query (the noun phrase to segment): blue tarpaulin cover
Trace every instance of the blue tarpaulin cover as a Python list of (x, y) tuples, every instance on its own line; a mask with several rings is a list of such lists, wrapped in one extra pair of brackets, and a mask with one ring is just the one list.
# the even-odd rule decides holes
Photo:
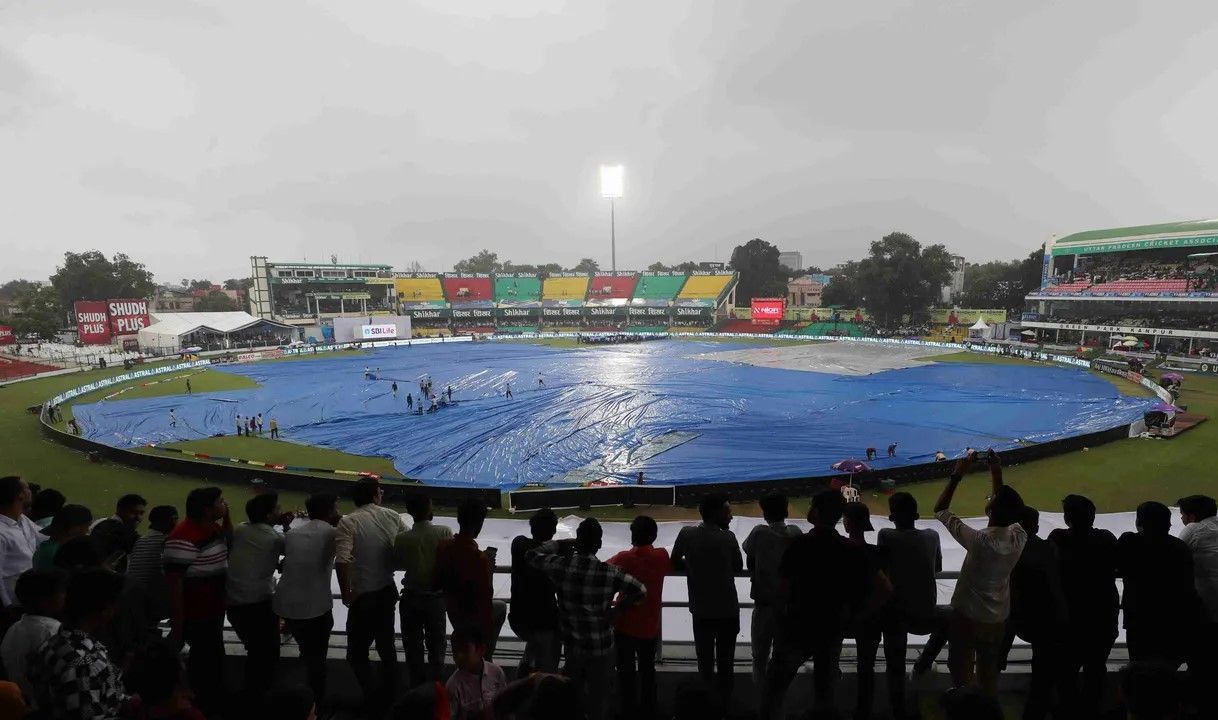
[[(1003, 449), (1102, 430), (1138, 420), (1157, 399), (1122, 396), (1112, 384), (1081, 369), (990, 364), (938, 363), (856, 377), (770, 368), (691, 357), (732, 346), (687, 341), (647, 343), (573, 350), (504, 343), (472, 343), (379, 349), (367, 354), (217, 367), (258, 381), (259, 389), (130, 400), (118, 399), (74, 406), (73, 413), (89, 438), (124, 448), (235, 433), (234, 415), (260, 414), (277, 419), (285, 440), (391, 459), (402, 474), (433, 484), (512, 488), (528, 483), (586, 482), (599, 475), (629, 481), (641, 470), (651, 484), (684, 484), (828, 475), (831, 463), (878, 448), (875, 470), (930, 461), (937, 449), (956, 457), (967, 447)], [(455, 404), (426, 415), (408, 414), (405, 399), (409, 391), (418, 405), (420, 377), (429, 376), (438, 395), (452, 385)], [(885, 457), (890, 443), (898, 443), (897, 458)], [(380, 379), (365, 379), (364, 366), (370, 366)], [(176, 429), (169, 426), (171, 407), (177, 418)], [(514, 396), (503, 396), (509, 382)]]

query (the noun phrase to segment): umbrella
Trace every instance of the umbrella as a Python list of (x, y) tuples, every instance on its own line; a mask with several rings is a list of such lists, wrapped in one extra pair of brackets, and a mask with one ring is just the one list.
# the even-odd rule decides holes
[(1135, 347), (1141, 344), (1137, 339), (1132, 339), (1130, 340), (1125, 340), (1119, 344), (1125, 347)]
[(1169, 403), (1161, 402), (1153, 406), (1151, 409), (1156, 412), (1173, 413), (1173, 414), (1183, 412), (1181, 409)]
[(1036, 335), (1036, 331), (1032, 330), (1025, 330), (1020, 333), (1023, 335), (1034, 336)]
[(865, 463), (856, 459), (845, 459), (831, 465), (831, 469), (852, 473), (869, 471), (870, 467)]
[(1130, 336), (1125, 336), (1121, 339), (1127, 342), (1130, 341), (1138, 342), (1139, 340), (1136, 336), (1128, 335)]
[(1165, 373), (1160, 377), (1164, 380), (1174, 381), (1178, 382), (1182, 382), (1184, 378), (1180, 373)]

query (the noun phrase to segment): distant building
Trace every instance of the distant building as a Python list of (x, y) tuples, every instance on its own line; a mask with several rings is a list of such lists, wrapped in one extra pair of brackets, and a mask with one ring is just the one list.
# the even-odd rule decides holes
[(171, 286), (162, 286), (155, 289), (153, 297), (152, 309), (156, 312), (190, 312), (194, 310), (198, 297), (195, 292), (187, 288)]
[(285, 322), (296, 325), (317, 323), (321, 320), (342, 316), (358, 316), (393, 313), (396, 305), (393, 274), (391, 265), (342, 264), (335, 261), (328, 263), (279, 263), (257, 256), (251, 258), (253, 284), (249, 293), (249, 311), (254, 317)]
[(798, 251), (780, 251), (779, 256), (779, 264), (793, 271), (798, 271), (804, 268), (802, 257), (802, 253)]
[(787, 283), (787, 307), (820, 307), (822, 294), (825, 284), (816, 280), (813, 275), (805, 275), (793, 279)]

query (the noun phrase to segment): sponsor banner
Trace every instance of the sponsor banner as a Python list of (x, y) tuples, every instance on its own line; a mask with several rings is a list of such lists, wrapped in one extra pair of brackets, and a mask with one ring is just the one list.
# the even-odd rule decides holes
[(0, 345), (5, 345), (14, 344), (16, 341), (14, 329), (10, 326), (0, 326)]
[(686, 306), (678, 305), (673, 308), (673, 317), (678, 319), (683, 318), (702, 318), (709, 319), (714, 317), (714, 308), (706, 306)]
[(480, 307), (466, 307), (454, 306), (451, 311), (451, 317), (455, 320), (479, 320), (492, 321), (494, 317), (494, 309), (492, 306)]
[(441, 320), (451, 317), (451, 310), (446, 307), (403, 307), (403, 314), (410, 317), (415, 321), (422, 320)]
[(393, 272), (392, 275), (395, 278), (410, 279), (419, 279), (436, 278), (440, 277), (440, 274), (433, 272)]
[(507, 320), (532, 319), (536, 319), (541, 317), (542, 309), (540, 306), (531, 307), (509, 306), (501, 306), (495, 309), (494, 316), (495, 318)]
[(74, 315), (76, 319), (78, 338), (81, 343), (88, 345), (109, 344), (111, 337), (111, 328), (109, 320), (108, 305), (107, 301), (75, 301), (74, 306)]
[(1184, 329), (1162, 328), (1110, 325), (1098, 325), (1074, 323), (1059, 323), (1038, 321), (1023, 321), (1022, 326), (1034, 328), (1070, 330), (1140, 336), (1156, 336), (1169, 337), (1218, 339), (1218, 332)]
[(628, 306), (628, 317), (633, 320), (638, 318), (651, 319), (666, 319), (670, 317), (670, 309), (666, 306)]
[(444, 273), (443, 276), (446, 279), (487, 279), (491, 277), (491, 275), (487, 273)]
[(617, 305), (593, 306), (586, 306), (581, 308), (582, 316), (589, 319), (598, 320), (602, 320), (623, 319), (627, 317), (627, 307), (624, 303)]
[(361, 337), (366, 340), (385, 339), (393, 339), (397, 337), (397, 326), (393, 324), (377, 324), (373, 325), (364, 325), (360, 327)]
[(393, 278), (388, 278), (374, 277), (372, 278), (364, 278), (365, 284), (378, 285), (393, 285)]
[(554, 272), (550, 273), (546, 273), (546, 277), (557, 278), (578, 278), (589, 277), (593, 274), (584, 272)]
[(782, 322), (785, 310), (785, 298), (752, 298), (750, 311), (752, 323), (756, 325), (778, 325)]
[(147, 299), (112, 299), (107, 302), (111, 334), (117, 336), (137, 334), (139, 330), (146, 328), (151, 324), (149, 314), (149, 307)]
[(713, 270), (698, 270), (688, 272), (689, 276), (730, 276), (734, 273), (720, 269), (715, 269)]
[(542, 307), (542, 317), (548, 320), (577, 319), (587, 316), (583, 312), (584, 308), (577, 306), (555, 306), (551, 307)]
[(935, 309), (930, 311), (930, 320), (932, 324), (964, 324), (973, 325), (979, 315), (988, 324), (1000, 324), (1008, 321), (1006, 310), (998, 309), (967, 309), (954, 308), (950, 309)]
[(1218, 236), (1209, 235), (1203, 236), (1155, 238), (1110, 242), (1103, 242), (1081, 245), (1054, 245), (1052, 252), (1052, 256), (1104, 253), (1156, 249), (1190, 247), (1206, 247), (1218, 245)]

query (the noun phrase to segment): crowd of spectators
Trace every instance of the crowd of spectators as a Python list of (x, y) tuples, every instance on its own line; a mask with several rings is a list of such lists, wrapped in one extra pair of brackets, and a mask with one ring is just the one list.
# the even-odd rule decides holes
[(1194, 261), (1183, 259), (1175, 260), (1135, 253), (1112, 253), (1086, 257), (1078, 268), (1068, 270), (1055, 276), (1057, 284), (1072, 284), (1083, 281), (1093, 286), (1122, 281), (1151, 281), (1186, 280), (1188, 291), (1209, 291), (1218, 290), (1218, 266), (1205, 259)]
[[(335, 495), (311, 495), (304, 513), (285, 513), (274, 490), (255, 495), (245, 506), (246, 521), (235, 524), (219, 487), (197, 488), (187, 496), (182, 519), (171, 505), (151, 508), (137, 494), (120, 497), (113, 516), (94, 522), (88, 509), (17, 477), (0, 478), (1, 709), (6, 717), (89, 718), (314, 718), (327, 711), (327, 664), (335, 622), (331, 586), (335, 578), (346, 613), (346, 658), (362, 691), (364, 717), (469, 719), (654, 718), (670, 703), (677, 718), (715, 718), (742, 707), (733, 690), (741, 609), (735, 579), (746, 572), (755, 606), (749, 631), (757, 715), (766, 720), (809, 710), (813, 717), (836, 717), (843, 643), (855, 640), (857, 683), (854, 718), (872, 717), (877, 652), (884, 649), (889, 707), (897, 719), (914, 715), (906, 678), (908, 633), (930, 636), (911, 668), (916, 689), (945, 645), (953, 689), (943, 700), (949, 718), (1002, 717), (996, 698), (999, 675), (1016, 636), (1032, 648), (1031, 677), (1022, 717), (1099, 717), (1120, 608), (1131, 664), (1122, 676), (1124, 702), (1134, 718), (1215, 717), (1214, 697), (1205, 685), (1218, 675), (1218, 507), (1210, 496), (1181, 498), (1182, 533), (1170, 536), (1171, 511), (1155, 501), (1138, 506), (1136, 531), (1120, 536), (1094, 528), (1095, 505), (1074, 494), (1062, 500), (1066, 527), (1040, 538), (1038, 516), (1003, 479), (999, 457), (986, 454), (991, 480), (986, 527), (974, 528), (950, 511), (955, 491), (981, 457), (973, 452), (958, 462), (933, 512), (966, 553), (949, 606), (937, 605), (936, 574), (943, 568), (939, 533), (915, 526), (919, 506), (909, 493), (889, 497), (891, 527), (866, 540), (873, 528), (868, 507), (830, 489), (813, 496), (807, 534), (787, 521), (788, 499), (771, 495), (760, 503), (766, 520), (738, 544), (727, 497), (711, 494), (700, 503), (701, 524), (682, 528), (670, 550), (655, 546), (659, 526), (644, 514), (630, 523), (631, 547), (603, 561), (601, 523), (585, 518), (572, 539), (556, 540), (557, 516), (542, 509), (511, 545), (511, 608), (492, 594), (497, 554), (477, 543), (488, 511), (478, 500), (459, 505), (456, 534), (434, 522), (429, 499), (410, 498), (410, 523), (382, 504), (383, 490), (372, 477), (354, 484), (354, 510), (342, 515)], [(699, 677), (661, 703), (655, 668), (665, 576), (685, 575)], [(508, 671), (495, 662), (497, 640), (505, 620), (525, 645), (519, 666)], [(225, 618), (246, 652), (239, 688), (226, 687)], [(794, 708), (784, 701), (794, 677), (809, 659), (813, 665), (813, 706)], [(298, 645), (306, 681), (293, 687), (279, 659), (285, 631)], [(400, 617), (406, 667), (397, 666), (395, 613)], [(443, 677), (445, 650), (451, 651), (454, 670)]]

